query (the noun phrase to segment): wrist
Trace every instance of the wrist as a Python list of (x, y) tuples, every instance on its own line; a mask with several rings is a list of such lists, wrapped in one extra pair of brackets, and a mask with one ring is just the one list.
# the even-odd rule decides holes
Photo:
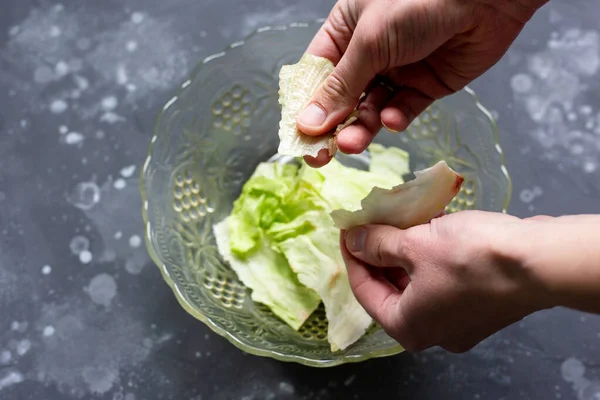
[(600, 216), (590, 215), (582, 215), (543, 219), (524, 220), (519, 232), (512, 238), (518, 263), (534, 278), (545, 297), (546, 308), (561, 306), (596, 313), (600, 312)]

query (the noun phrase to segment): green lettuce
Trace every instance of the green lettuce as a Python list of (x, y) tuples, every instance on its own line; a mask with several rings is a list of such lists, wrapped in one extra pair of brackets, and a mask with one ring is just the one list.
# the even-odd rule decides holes
[(252, 290), (253, 300), (264, 304), (296, 331), (322, 300), (328, 322), (328, 339), (332, 351), (344, 350), (364, 334), (373, 321), (356, 300), (351, 290), (339, 245), (339, 233), (329, 213), (336, 209), (358, 210), (361, 206), (361, 199), (367, 196), (373, 187), (391, 188), (403, 182), (402, 176), (409, 172), (406, 153), (371, 145), (371, 164), (369, 172), (347, 167), (335, 159), (322, 168), (314, 169), (302, 162), (300, 166), (261, 163), (243, 187), (241, 195), (236, 201), (230, 216), (215, 226), (214, 231), (220, 253), (238, 275), (243, 283)]

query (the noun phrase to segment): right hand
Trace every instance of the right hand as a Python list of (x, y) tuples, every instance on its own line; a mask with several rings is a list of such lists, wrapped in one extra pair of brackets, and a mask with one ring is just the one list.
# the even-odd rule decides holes
[[(358, 121), (338, 134), (337, 143), (343, 153), (356, 154), (366, 149), (383, 124), (391, 131), (404, 131), (412, 121), (434, 101), (459, 90), (493, 66), (504, 54), (527, 22), (546, 0), (339, 0), (307, 49), (307, 53), (327, 58), (337, 67), (314, 95), (297, 122), (299, 130), (310, 135), (320, 135), (332, 131), (355, 108), (362, 93), (369, 91), (367, 96), (360, 104)], [(314, 167), (324, 166), (330, 159), (327, 151), (322, 151), (317, 158), (305, 157), (307, 163)], [(393, 92), (381, 85), (372, 85), (378, 76), (383, 77), (395, 88)]]

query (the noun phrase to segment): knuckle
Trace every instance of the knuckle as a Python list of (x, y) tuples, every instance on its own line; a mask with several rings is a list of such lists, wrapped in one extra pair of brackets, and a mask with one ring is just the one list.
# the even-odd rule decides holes
[(347, 19), (346, 12), (341, 3), (337, 3), (332, 10), (329, 16), (324, 24), (324, 29), (331, 35), (335, 37), (341, 34), (342, 37), (349, 36), (352, 32), (352, 28)]
[(393, 238), (383, 232), (378, 232), (372, 236), (372, 244), (367, 247), (371, 249), (371, 256), (372, 260), (376, 265), (383, 266), (394, 266), (397, 262), (397, 243), (392, 243)]
[(352, 98), (349, 85), (346, 79), (335, 69), (328, 77), (325, 84), (322, 87), (321, 94), (325, 99), (333, 102), (340, 103), (344, 104), (349, 103)]
[(397, 242), (397, 252), (403, 254), (406, 260), (412, 263), (418, 258), (419, 249), (422, 245), (423, 237), (418, 231), (417, 227), (406, 230), (404, 235), (403, 240)]

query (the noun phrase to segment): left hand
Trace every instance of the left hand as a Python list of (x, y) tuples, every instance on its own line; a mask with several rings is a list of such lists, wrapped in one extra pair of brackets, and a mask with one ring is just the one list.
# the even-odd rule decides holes
[(437, 345), (451, 352), (465, 352), (490, 335), (535, 311), (553, 306), (553, 300), (536, 274), (520, 262), (514, 250), (515, 232), (522, 231), (523, 225), (534, 222), (503, 214), (474, 211), (464, 211), (434, 219), (430, 223), (403, 230), (387, 226), (363, 226), (341, 233), (341, 246), (352, 289), (358, 301), (383, 329), (409, 351), (418, 351)]

